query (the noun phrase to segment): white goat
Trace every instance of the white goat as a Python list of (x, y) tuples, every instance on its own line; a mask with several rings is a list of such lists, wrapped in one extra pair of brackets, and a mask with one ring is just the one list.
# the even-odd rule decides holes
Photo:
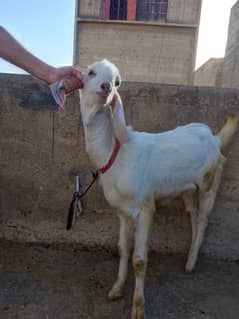
[[(120, 220), (120, 230), (118, 247), (120, 259), (118, 277), (109, 293), (109, 298), (113, 299), (121, 296), (127, 273), (127, 266), (134, 235), (133, 267), (135, 272), (135, 288), (132, 313), (132, 319), (140, 319), (145, 318), (144, 283), (147, 261), (147, 247), (155, 206), (155, 199), (169, 198), (181, 196), (185, 204), (185, 208), (191, 214), (192, 232), (192, 241), (186, 265), (186, 270), (191, 272), (194, 267), (208, 222), (208, 217), (213, 207), (222, 172), (225, 159), (221, 152), (221, 148), (228, 144), (236, 130), (238, 122), (238, 117), (231, 117), (218, 135), (213, 135), (209, 127), (203, 124), (193, 123), (167, 132), (156, 134), (126, 130), (123, 113), (120, 104), (120, 98), (116, 101), (116, 105), (112, 109), (112, 100), (117, 88), (120, 84), (120, 77), (118, 69), (107, 60), (91, 64), (83, 78), (84, 87), (81, 91), (81, 110), (85, 135), (86, 149), (91, 160), (96, 168), (104, 167), (100, 176), (104, 194), (108, 202), (117, 209), (117, 213)], [(126, 141), (120, 145), (117, 137), (121, 138), (122, 132), (126, 133), (124, 137)]]

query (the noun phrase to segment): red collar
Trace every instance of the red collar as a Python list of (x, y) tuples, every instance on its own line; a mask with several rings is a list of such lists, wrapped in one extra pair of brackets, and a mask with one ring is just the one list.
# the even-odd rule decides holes
[(112, 166), (117, 156), (120, 149), (120, 142), (118, 138), (115, 138), (115, 143), (114, 148), (110, 157), (106, 165), (100, 168), (99, 171), (102, 174), (106, 173)]

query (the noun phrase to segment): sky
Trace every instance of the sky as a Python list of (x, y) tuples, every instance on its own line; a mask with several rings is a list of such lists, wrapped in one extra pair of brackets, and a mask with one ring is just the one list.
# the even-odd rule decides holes
[[(0, 24), (6, 28), (24, 47), (41, 59), (54, 66), (72, 65), (73, 58), (74, 13), (75, 7), (75, 0), (1, 0)], [(201, 15), (196, 62), (196, 69), (209, 59), (213, 57), (223, 57), (225, 53), (227, 34), (231, 8), (237, 0), (203, 0)], [(22, 73), (23, 71), (12, 65), (0, 59), (0, 72), (15, 73)]]
[[(75, 0), (1, 0), (0, 13), (0, 24), (4, 27), (27, 49), (41, 59), (54, 66), (58, 66), (71, 65), (73, 61), (73, 40), (74, 26)], [(23, 71), (0, 59), (0, 72), (19, 73)]]
[(200, 24), (199, 30), (198, 45), (196, 61), (196, 69), (210, 58), (224, 57), (227, 39), (227, 35), (230, 16), (231, 7), (235, 4), (237, 0), (202, 0), (202, 6)]

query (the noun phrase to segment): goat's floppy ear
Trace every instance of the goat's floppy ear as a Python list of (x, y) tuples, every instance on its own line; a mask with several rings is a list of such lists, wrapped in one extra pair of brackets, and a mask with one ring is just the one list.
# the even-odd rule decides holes
[(83, 69), (80, 74), (80, 79), (82, 84), (80, 88), (81, 89), (83, 89), (85, 84), (87, 80), (87, 70)]
[(116, 91), (114, 95), (113, 99), (111, 103), (112, 121), (113, 126), (116, 137), (119, 139), (121, 144), (124, 144), (128, 139), (128, 131), (126, 125), (125, 119), (123, 106), (121, 98), (118, 92)]

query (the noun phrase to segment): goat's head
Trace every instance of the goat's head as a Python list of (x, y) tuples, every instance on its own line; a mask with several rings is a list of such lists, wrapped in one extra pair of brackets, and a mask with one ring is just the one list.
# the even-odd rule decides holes
[(83, 103), (89, 106), (96, 106), (100, 108), (110, 103), (116, 90), (117, 90), (121, 82), (121, 78), (118, 70), (116, 66), (107, 60), (102, 60), (101, 62), (96, 62), (88, 67), (87, 70), (83, 76), (83, 81), (84, 85), (81, 91), (81, 98)]

